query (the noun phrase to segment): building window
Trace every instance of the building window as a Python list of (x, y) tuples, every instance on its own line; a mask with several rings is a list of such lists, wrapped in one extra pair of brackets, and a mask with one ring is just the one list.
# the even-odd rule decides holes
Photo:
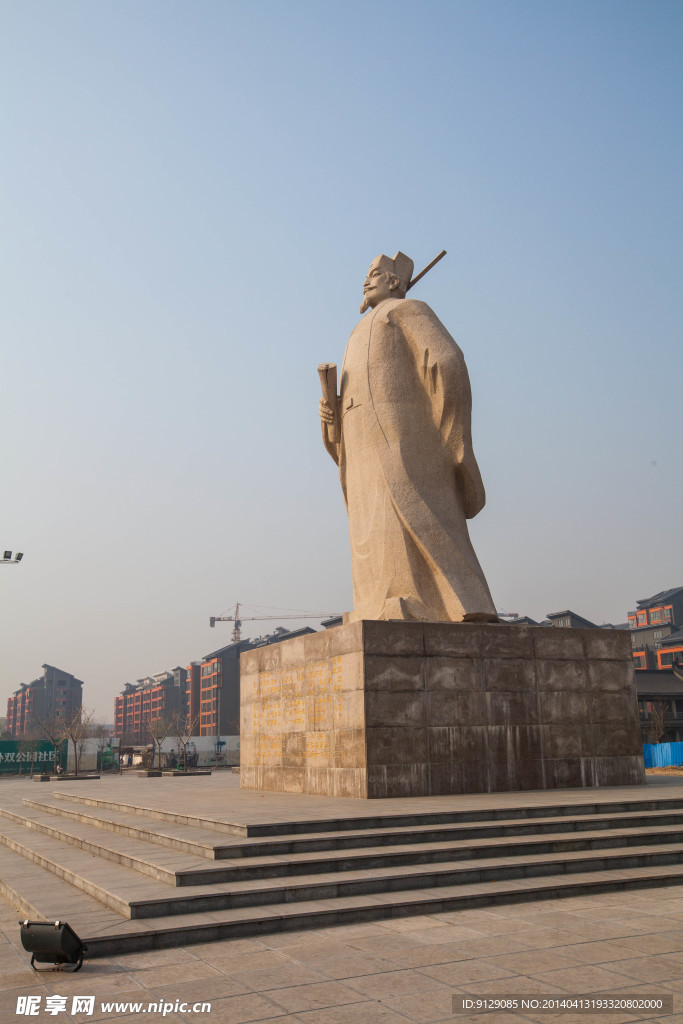
[(662, 611), (662, 618), (664, 622), (671, 622), (672, 614), (672, 609), (667, 608)]
[(638, 626), (642, 626), (647, 625), (647, 612), (638, 613), (637, 620)]
[(662, 612), (661, 608), (656, 610), (651, 610), (650, 615), (650, 619), (652, 623), (658, 623), (662, 621)]
[(659, 656), (660, 665), (664, 666), (673, 664), (673, 653), (660, 653)]

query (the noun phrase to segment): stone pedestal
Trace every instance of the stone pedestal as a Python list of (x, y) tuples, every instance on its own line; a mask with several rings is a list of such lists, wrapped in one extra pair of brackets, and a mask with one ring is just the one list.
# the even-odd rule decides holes
[(364, 798), (397, 797), (639, 784), (645, 781), (629, 632), (625, 631), (482, 624), (360, 621), (241, 654), (241, 788)]

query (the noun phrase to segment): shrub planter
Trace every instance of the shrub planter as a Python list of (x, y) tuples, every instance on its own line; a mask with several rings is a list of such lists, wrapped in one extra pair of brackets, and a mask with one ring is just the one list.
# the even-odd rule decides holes
[(100, 780), (100, 775), (83, 775), (53, 774), (41, 774), (39, 775), (33, 775), (34, 781), (43, 782), (70, 781), (77, 781)]

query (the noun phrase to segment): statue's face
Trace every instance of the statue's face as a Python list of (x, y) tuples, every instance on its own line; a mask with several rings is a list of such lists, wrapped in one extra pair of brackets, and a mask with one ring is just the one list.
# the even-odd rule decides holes
[(395, 292), (399, 282), (397, 277), (391, 274), (380, 266), (380, 257), (371, 264), (366, 276), (363, 287), (364, 295), (364, 305), (373, 309), (378, 303), (389, 297), (395, 297)]

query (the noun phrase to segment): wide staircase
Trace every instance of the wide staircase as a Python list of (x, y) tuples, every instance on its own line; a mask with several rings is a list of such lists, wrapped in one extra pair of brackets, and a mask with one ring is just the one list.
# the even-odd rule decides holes
[(313, 928), (412, 914), (424, 914), (553, 897), (683, 883), (683, 795), (595, 802), (549, 804), (536, 807), (493, 807), (481, 810), (385, 814), (353, 818), (240, 825), (203, 815), (99, 798), (91, 792), (32, 793), (0, 808), (0, 889), (27, 918), (66, 919), (88, 945), (90, 957), (305, 928)]

